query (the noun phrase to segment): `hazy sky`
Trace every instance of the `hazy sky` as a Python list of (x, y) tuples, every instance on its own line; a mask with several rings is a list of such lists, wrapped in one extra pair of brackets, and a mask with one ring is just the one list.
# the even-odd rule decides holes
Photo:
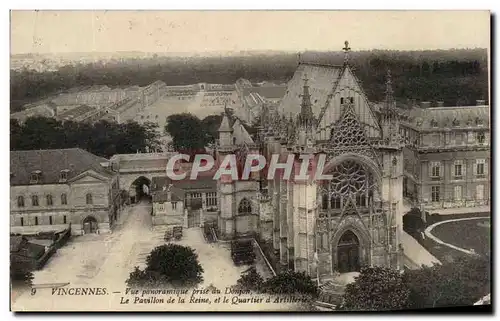
[(377, 49), (435, 49), (489, 47), (490, 37), (490, 19), (488, 11), (278, 11), (92, 11), (13, 11), (11, 15), (11, 53), (84, 52), (140, 51), (147, 52), (197, 52), (210, 51), (275, 50), (297, 51), (306, 50), (340, 50), (345, 40), (349, 40), (352, 50)]

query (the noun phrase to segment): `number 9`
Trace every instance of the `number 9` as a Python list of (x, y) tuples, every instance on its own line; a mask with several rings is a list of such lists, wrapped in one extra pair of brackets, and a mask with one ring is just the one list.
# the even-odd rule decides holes
[(32, 288), (31, 290), (31, 294), (32, 296), (36, 294), (36, 288)]

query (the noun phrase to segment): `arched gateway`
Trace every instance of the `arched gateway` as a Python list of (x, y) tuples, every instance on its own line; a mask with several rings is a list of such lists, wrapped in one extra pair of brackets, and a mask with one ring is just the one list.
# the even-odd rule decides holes
[(97, 233), (98, 227), (98, 223), (95, 217), (91, 216), (87, 216), (83, 221), (82, 223), (84, 234), (88, 234)]

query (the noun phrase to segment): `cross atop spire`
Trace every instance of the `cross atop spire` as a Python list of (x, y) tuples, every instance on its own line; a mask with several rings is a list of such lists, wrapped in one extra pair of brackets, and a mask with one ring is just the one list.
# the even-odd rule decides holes
[(344, 52), (344, 64), (347, 65), (349, 60), (349, 53), (351, 50), (350, 46), (349, 48), (349, 43), (347, 40), (343, 43), (346, 45), (342, 49)]

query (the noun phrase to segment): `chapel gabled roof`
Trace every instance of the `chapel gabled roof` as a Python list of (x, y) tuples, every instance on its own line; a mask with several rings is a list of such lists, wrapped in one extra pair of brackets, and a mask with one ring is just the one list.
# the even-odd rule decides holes
[(338, 65), (331, 65), (308, 62), (300, 62), (292, 78), (288, 83), (286, 92), (278, 107), (278, 112), (287, 116), (295, 116), (299, 114), (301, 110), (301, 105), (302, 99), (304, 78), (307, 74), (312, 111), (316, 118), (318, 118), (327, 101), (328, 97), (336, 87), (336, 82), (343, 71), (343, 67)]

